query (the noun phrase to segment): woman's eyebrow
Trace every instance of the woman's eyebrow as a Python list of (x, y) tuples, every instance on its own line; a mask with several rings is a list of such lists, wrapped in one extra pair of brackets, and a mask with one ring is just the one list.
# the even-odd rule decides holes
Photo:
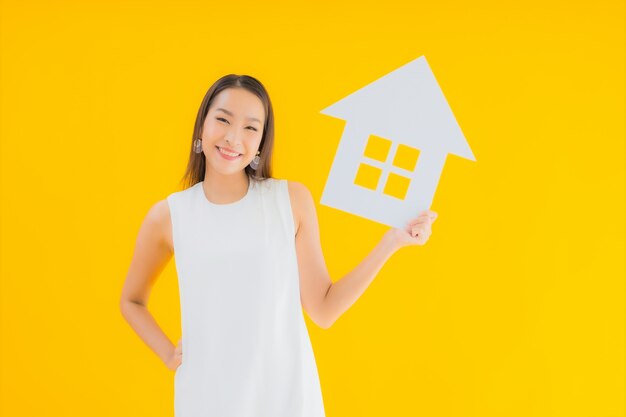
[[(225, 109), (221, 108), (217, 108), (216, 111), (222, 111), (227, 114), (231, 116), (234, 116), (233, 113)], [(260, 123), (262, 122), (257, 118), (249, 117), (246, 119), (256, 121)]]

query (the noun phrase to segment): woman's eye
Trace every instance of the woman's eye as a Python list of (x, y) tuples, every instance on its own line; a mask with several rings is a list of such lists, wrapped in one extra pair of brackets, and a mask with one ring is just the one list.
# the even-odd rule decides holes
[[(228, 123), (230, 123), (225, 119), (220, 117), (216, 117), (216, 120), (221, 121)], [(251, 126), (248, 127), (252, 129), (252, 130), (257, 131), (257, 129), (255, 127)]]

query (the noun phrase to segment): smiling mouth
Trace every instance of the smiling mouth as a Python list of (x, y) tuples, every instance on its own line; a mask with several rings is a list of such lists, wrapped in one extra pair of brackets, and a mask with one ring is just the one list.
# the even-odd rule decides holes
[(235, 154), (233, 154), (229, 152), (224, 151), (218, 146), (216, 146), (219, 152), (227, 156), (232, 157), (237, 157), (242, 155), (241, 153)]

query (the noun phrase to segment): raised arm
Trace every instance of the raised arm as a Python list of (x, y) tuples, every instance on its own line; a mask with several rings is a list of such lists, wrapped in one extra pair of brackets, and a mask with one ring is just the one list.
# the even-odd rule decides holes
[(175, 347), (159, 326), (147, 308), (150, 292), (159, 275), (173, 255), (173, 250), (171, 242), (171, 226), (169, 208), (166, 199), (158, 202), (150, 208), (139, 230), (132, 259), (122, 291), (120, 302), (120, 309), (123, 316), (133, 329), (148, 346), (164, 363), (170, 370), (175, 370), (178, 365), (175, 354)]
[(405, 229), (393, 228), (389, 229), (377, 245), (360, 264), (341, 279), (333, 283), (328, 273), (321, 249), (318, 221), (314, 201), (310, 192), (303, 184), (289, 181), (289, 190), (294, 211), (297, 215), (298, 227), (296, 235), (296, 247), (300, 277), (301, 304), (309, 316), (319, 327), (328, 328), (361, 296), (391, 255), (404, 246), (425, 244), (431, 233), (431, 224), (437, 216), (435, 212), (425, 211), (406, 225)]

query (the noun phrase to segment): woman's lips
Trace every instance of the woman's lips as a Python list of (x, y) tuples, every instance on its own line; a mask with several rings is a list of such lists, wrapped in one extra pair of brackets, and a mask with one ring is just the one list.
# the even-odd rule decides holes
[(225, 154), (220, 151), (219, 147), (216, 146), (215, 148), (219, 155), (225, 159), (231, 161), (238, 159), (243, 155), (234, 156), (236, 157), (230, 156)]

